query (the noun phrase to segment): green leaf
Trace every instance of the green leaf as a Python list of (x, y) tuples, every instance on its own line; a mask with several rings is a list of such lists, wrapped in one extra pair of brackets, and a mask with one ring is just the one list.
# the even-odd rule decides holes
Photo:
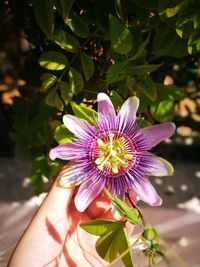
[(110, 28), (110, 35), (111, 45), (113, 49), (114, 50), (118, 53), (123, 54), (128, 54), (132, 48), (132, 36), (130, 32), (127, 27), (120, 22), (117, 18), (112, 15), (109, 16)]
[(43, 91), (44, 91), (48, 89), (53, 86), (56, 82), (57, 81), (57, 77), (54, 75), (50, 73), (44, 73), (41, 77), (42, 82), (41, 89)]
[(155, 51), (157, 57), (164, 56), (168, 55), (176, 58), (180, 58), (188, 54), (187, 49), (187, 40), (181, 38), (176, 34), (175, 30), (169, 28), (165, 25), (161, 24), (156, 31), (153, 43), (153, 47)]
[(136, 120), (139, 125), (139, 128), (145, 128), (153, 125), (149, 122), (150, 121), (143, 119), (145, 118), (140, 118), (136, 119)]
[(65, 23), (67, 23), (68, 17), (69, 14), (73, 4), (75, 0), (56, 0), (55, 3), (55, 5), (57, 9), (61, 15)]
[(113, 64), (108, 68), (106, 76), (106, 81), (107, 85), (108, 85), (115, 82), (120, 81), (124, 79), (125, 79), (125, 74), (126, 76), (125, 69), (125, 62), (115, 62), (117, 63)]
[(113, 90), (110, 95), (112, 97), (110, 97), (113, 104), (115, 108), (115, 110), (119, 110), (123, 103), (124, 102), (122, 97), (118, 94), (119, 93)]
[(134, 55), (128, 60), (132, 61), (136, 60), (142, 57), (142, 55), (143, 57), (145, 53), (145, 49), (148, 44), (150, 40), (150, 31), (147, 37), (144, 41), (139, 47), (138, 50), (135, 55)]
[(118, 239), (118, 234), (120, 234), (120, 229), (124, 227), (124, 222), (118, 222), (118, 227), (113, 231), (111, 231), (105, 234), (98, 239), (95, 246), (96, 246), (96, 250), (99, 255), (105, 260), (109, 262), (111, 262), (117, 257), (118, 253), (118, 247), (119, 245), (117, 241)]
[[(119, 252), (119, 254), (121, 254), (128, 250), (130, 246), (125, 228), (125, 223), (123, 222), (117, 222), (117, 227), (113, 230), (109, 231), (111, 232), (106, 233), (99, 238), (96, 243), (96, 249), (98, 254), (105, 260), (109, 262), (111, 262), (117, 258)], [(122, 259), (126, 267), (133, 267), (133, 263), (132, 256), (130, 251), (129, 251), (124, 255)]]
[(171, 96), (176, 100), (180, 100), (186, 97), (187, 95), (185, 89), (185, 88), (172, 85), (167, 85), (169, 86), (165, 87), (165, 90), (169, 93), (167, 94)]
[(79, 41), (74, 36), (67, 32), (63, 30), (56, 30), (53, 35), (53, 41), (57, 44), (62, 48), (66, 50), (67, 51), (74, 53), (77, 52), (80, 47)]
[(132, 76), (133, 74), (138, 75), (143, 75), (148, 74), (157, 70), (162, 64), (154, 64), (150, 65), (144, 65), (134, 66), (130, 66), (128, 70), (130, 74), (131, 72)]
[(98, 116), (97, 112), (94, 110), (88, 107), (84, 106), (78, 105), (74, 102), (69, 103), (71, 104), (74, 114), (78, 117), (84, 119), (90, 123), (91, 124), (96, 124), (95, 118), (99, 117)]
[(64, 124), (61, 124), (63, 125), (59, 125), (55, 130), (54, 135), (55, 140), (60, 144), (68, 143), (73, 142), (74, 135), (68, 130)]
[(92, 76), (94, 72), (94, 63), (92, 59), (89, 55), (85, 53), (81, 53), (81, 61), (83, 70), (83, 74), (84, 74), (86, 80), (88, 81)]
[[(118, 237), (119, 249), (118, 247), (119, 253), (120, 255), (124, 253), (126, 250), (130, 248), (130, 244), (126, 228), (125, 227), (121, 229), (120, 230), (120, 235), (119, 233)], [(128, 267), (133, 267), (133, 259), (131, 250), (129, 250), (122, 258), (122, 260), (125, 266)]]
[(137, 81), (136, 77), (131, 75), (127, 75), (126, 80), (126, 84), (128, 89), (130, 90), (135, 89), (135, 84), (136, 86)]
[(173, 118), (175, 114), (175, 110), (174, 101), (173, 99), (169, 99), (161, 101), (154, 103), (152, 103), (150, 109), (152, 115), (157, 121), (161, 122), (172, 121)]
[(139, 113), (140, 114), (147, 111), (147, 109), (151, 103), (151, 100), (139, 90), (137, 91), (137, 95), (136, 95), (139, 99), (140, 100), (140, 104), (138, 109)]
[(63, 103), (60, 98), (56, 89), (52, 89), (54, 90), (51, 90), (48, 94), (45, 99), (45, 103), (50, 106), (52, 107), (56, 107), (57, 109), (62, 111), (64, 106)]
[(84, 83), (83, 78), (80, 72), (75, 69), (76, 68), (71, 67), (69, 70), (69, 74), (68, 72), (69, 78), (70, 90), (73, 94), (77, 94), (78, 93), (83, 89)]
[[(137, 5), (143, 8), (148, 9), (158, 9), (158, 5), (159, 1), (157, 0), (130, 0), (133, 2)], [(162, 1), (164, 0), (160, 0)]]
[(172, 0), (174, 1), (168, 0), (161, 0), (163, 1), (159, 1), (159, 12), (161, 13), (165, 11), (166, 9), (175, 7), (184, 1), (180, 0)]
[(145, 76), (143, 80), (139, 83), (137, 87), (138, 87), (138, 89), (142, 91), (151, 101), (155, 101), (157, 97), (156, 85), (149, 75), (147, 76)]
[(37, 22), (40, 27), (42, 30), (46, 35), (51, 37), (53, 31), (54, 25), (54, 20), (53, 9), (54, 1), (52, 0), (42, 0), (44, 1), (38, 0), (33, 0), (33, 8)]
[(68, 61), (66, 57), (62, 53), (54, 51), (49, 51), (45, 52), (39, 57), (38, 62), (40, 65), (40, 66), (50, 70), (61, 70), (65, 68), (68, 63)]
[(70, 86), (67, 82), (63, 81), (61, 81), (59, 85), (60, 93), (61, 91), (61, 96), (64, 101), (66, 105), (70, 103), (69, 102), (72, 100), (73, 94), (73, 92), (71, 92), (71, 88)]
[(50, 167), (48, 163), (47, 158), (43, 155), (41, 155), (34, 159), (31, 169), (30, 178), (29, 176), (34, 191), (36, 195), (39, 195), (42, 191), (43, 183), (42, 176), (44, 175), (48, 177), (48, 176), (50, 172)]
[(113, 231), (117, 228), (118, 224), (118, 222), (107, 220), (95, 220), (93, 221), (85, 222), (80, 224), (79, 226), (87, 232), (94, 235), (100, 236), (104, 235), (109, 232), (112, 231)]
[(105, 192), (108, 196), (112, 202), (115, 207), (118, 211), (122, 217), (126, 218), (127, 220), (133, 224), (138, 224), (140, 221), (140, 216), (138, 210), (134, 208), (130, 208), (127, 204), (115, 196), (111, 194), (110, 194), (108, 190), (104, 189)]
[(185, 89), (185, 88), (173, 85), (156, 84), (157, 90), (158, 99), (163, 100), (170, 99), (168, 98), (173, 98), (175, 100), (180, 100), (187, 96)]
[(81, 17), (82, 16), (75, 14), (77, 13), (71, 13), (70, 17), (67, 22), (72, 32), (78, 36), (78, 37), (85, 38), (87, 37), (89, 33), (89, 29), (87, 24), (85, 22)]

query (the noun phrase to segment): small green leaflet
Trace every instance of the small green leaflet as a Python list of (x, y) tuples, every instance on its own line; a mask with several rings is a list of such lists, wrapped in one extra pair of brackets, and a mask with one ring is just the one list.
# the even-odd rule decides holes
[(91, 221), (80, 224), (80, 227), (89, 233), (95, 235), (100, 236), (96, 243), (96, 249), (99, 255), (105, 260), (109, 262), (111, 262), (117, 258), (119, 253), (120, 254), (121, 254), (128, 250), (126, 254), (122, 257), (123, 264), (127, 267), (133, 267), (133, 261), (131, 251), (129, 250), (130, 246), (125, 226), (125, 222), (120, 221), (102, 220), (93, 220), (95, 221)]
[(128, 250), (126, 254), (122, 257), (123, 264), (127, 267), (133, 267), (133, 260), (132, 255), (130, 249), (129, 251), (130, 245), (126, 231), (124, 222), (118, 222), (118, 227), (113, 231), (111, 231), (104, 235), (99, 238), (96, 243), (96, 249), (99, 255), (105, 260), (109, 262), (111, 262), (117, 258), (119, 253), (120, 254), (121, 254)]
[(51, 87), (56, 83), (57, 79), (58, 78), (54, 75), (50, 73), (44, 73), (41, 77), (42, 82), (41, 89), (43, 91), (45, 91)]
[(87, 54), (82, 52), (81, 55), (81, 61), (83, 70), (83, 74), (84, 74), (86, 80), (88, 81), (92, 76), (94, 72), (94, 63), (91, 57)]
[(53, 35), (53, 41), (57, 44), (62, 48), (69, 52), (76, 53), (80, 46), (78, 39), (74, 37), (74, 36), (67, 32), (63, 30), (56, 30)]
[(74, 94), (76, 94), (80, 92), (83, 88), (84, 84), (83, 78), (80, 72), (75, 69), (76, 68), (71, 67), (69, 70), (68, 76), (69, 76), (70, 91)]
[(95, 124), (96, 124), (95, 118), (99, 117), (98, 116), (97, 112), (94, 110), (88, 107), (79, 105), (74, 102), (71, 102), (71, 104), (74, 114), (78, 117), (84, 119), (89, 122), (89, 123), (94, 125)]
[(48, 94), (45, 99), (45, 103), (50, 106), (52, 107), (56, 107), (57, 109), (62, 111), (64, 106), (62, 100), (60, 98), (56, 89), (52, 89), (54, 90), (51, 90)]
[(158, 98), (161, 100), (165, 100), (171, 98), (173, 98), (175, 100), (180, 100), (187, 96), (185, 89), (185, 88), (173, 85), (166, 85), (157, 83), (156, 85), (157, 89)]
[(105, 192), (112, 202), (114, 206), (118, 211), (121, 216), (129, 221), (130, 223), (135, 224), (139, 224), (140, 220), (140, 216), (138, 210), (135, 208), (131, 208), (124, 202), (115, 196), (109, 193), (108, 190), (104, 189)]
[(150, 107), (150, 111), (152, 115), (157, 121), (162, 122), (172, 121), (173, 118), (175, 114), (175, 106), (173, 98), (169, 98), (169, 99), (161, 101), (154, 103), (152, 103)]
[(118, 53), (121, 54), (128, 54), (132, 48), (132, 37), (131, 33), (128, 28), (124, 25), (123, 25), (121, 21), (118, 20), (115, 16), (111, 15), (109, 16), (110, 30), (110, 39), (112, 48)]
[(70, 103), (69, 102), (72, 100), (73, 95), (73, 91), (72, 93), (70, 89), (71, 89), (70, 84), (64, 81), (60, 81), (59, 85), (60, 93), (61, 91), (61, 96), (66, 105)]
[(55, 140), (60, 144), (68, 143), (73, 142), (74, 135), (68, 130), (64, 124), (57, 126), (56, 130), (55, 128), (54, 136)]
[(161, 65), (162, 64), (154, 64), (150, 65), (146, 64), (145, 65), (141, 65), (135, 66), (134, 65), (130, 66), (128, 70), (130, 74), (141, 75), (143, 75), (148, 74), (157, 70)]
[(157, 97), (156, 85), (154, 81), (153, 81), (149, 75), (146, 75), (142, 81), (141, 79), (141, 81), (137, 86), (138, 90), (145, 94), (151, 101), (155, 101)]
[(110, 66), (107, 71), (106, 76), (106, 80), (107, 86), (112, 83), (123, 80), (124, 78), (125, 80), (126, 75), (125, 62), (116, 62), (116, 63)]
[(51, 36), (53, 31), (54, 26), (54, 22), (53, 5), (54, 0), (33, 0), (33, 8), (38, 25), (39, 25), (42, 30), (47, 36)]
[(120, 222), (117, 222), (109, 220), (93, 220), (95, 221), (91, 221), (80, 224), (79, 226), (87, 232), (94, 235), (101, 236), (102, 236), (111, 231), (115, 231), (118, 226), (118, 223)]
[(45, 52), (39, 57), (38, 62), (40, 65), (40, 66), (50, 70), (60, 70), (64, 69), (67, 65), (68, 64), (68, 60), (67, 60), (66, 56), (59, 52), (55, 51), (49, 51)]
[(122, 97), (119, 95), (117, 91), (113, 90), (110, 95), (111, 96), (111, 100), (115, 108), (115, 110), (119, 110), (123, 103), (124, 102)]
[(61, 15), (65, 23), (67, 22), (68, 16), (72, 7), (73, 4), (75, 0), (56, 0), (55, 3), (56, 8)]
[(145, 49), (148, 44), (150, 40), (150, 31), (147, 37), (144, 41), (139, 47), (138, 50), (135, 55), (134, 55), (128, 60), (133, 61), (139, 59), (143, 56), (144, 56), (145, 52)]
[(78, 37), (85, 38), (87, 37), (89, 33), (89, 29), (88, 26), (81, 16), (76, 14), (77, 13), (72, 13), (71, 12), (70, 17), (67, 21), (67, 23), (69, 26), (72, 32), (78, 36)]

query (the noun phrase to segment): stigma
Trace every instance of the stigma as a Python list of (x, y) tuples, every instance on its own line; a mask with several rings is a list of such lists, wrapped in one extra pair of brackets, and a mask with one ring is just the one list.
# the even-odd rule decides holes
[(128, 150), (127, 148), (126, 141), (124, 137), (116, 137), (114, 133), (110, 132), (109, 132), (106, 138), (98, 139), (97, 140), (98, 151), (95, 163), (97, 167), (100, 171), (106, 171), (110, 173), (117, 174), (128, 167), (131, 160), (132, 160), (133, 156)]

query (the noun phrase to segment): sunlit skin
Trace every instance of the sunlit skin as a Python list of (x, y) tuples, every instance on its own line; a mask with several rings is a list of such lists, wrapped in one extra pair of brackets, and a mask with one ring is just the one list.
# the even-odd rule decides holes
[(11, 258), (8, 266), (11, 267), (65, 267), (92, 267), (90, 266), (99, 267), (108, 266), (108, 263), (101, 259), (95, 251), (95, 243), (98, 237), (89, 234), (80, 228), (79, 223), (96, 219), (113, 219), (109, 199), (104, 195), (98, 196), (83, 213), (78, 212), (74, 204), (74, 196), (76, 189), (74, 188), (64, 188), (60, 186), (59, 182), (63, 172), (68, 168), (66, 166), (57, 179), (49, 193), (20, 240)]

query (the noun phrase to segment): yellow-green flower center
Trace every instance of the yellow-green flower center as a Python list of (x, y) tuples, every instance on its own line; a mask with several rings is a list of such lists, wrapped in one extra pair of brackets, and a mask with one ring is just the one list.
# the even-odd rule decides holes
[(102, 171), (104, 170), (110, 172), (110, 171), (115, 174), (119, 173), (121, 170), (126, 169), (129, 165), (130, 160), (133, 158), (133, 155), (129, 153), (128, 149), (126, 145), (125, 138), (123, 137), (115, 138), (115, 134), (111, 132), (109, 132), (107, 138), (101, 139), (97, 139), (98, 150), (98, 156), (95, 161), (96, 164), (98, 169)]

